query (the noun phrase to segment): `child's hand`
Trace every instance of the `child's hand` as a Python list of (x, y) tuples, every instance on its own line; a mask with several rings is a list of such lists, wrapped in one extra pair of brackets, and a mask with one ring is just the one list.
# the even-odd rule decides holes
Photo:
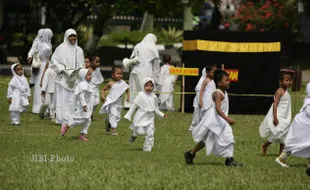
[(166, 114), (165, 113), (163, 117), (166, 118), (169, 116)]
[(9, 98), (8, 101), (8, 102), (10, 106), (12, 102), (12, 98)]
[(41, 94), (42, 97), (45, 97), (46, 93), (45, 91), (42, 91)]
[(85, 106), (87, 105), (83, 106), (83, 111), (86, 112), (87, 112), (87, 106)]
[(130, 102), (130, 97), (126, 97), (126, 101), (129, 102)]
[(232, 118), (228, 118), (227, 121), (230, 125), (234, 125), (236, 122), (237, 121), (230, 119)]
[(276, 127), (279, 123), (279, 122), (277, 118), (275, 117), (273, 121), (273, 123)]
[(199, 101), (199, 105), (201, 109), (203, 106), (203, 102), (201, 101)]
[(102, 102), (104, 103), (106, 100), (104, 96), (102, 96), (101, 99)]

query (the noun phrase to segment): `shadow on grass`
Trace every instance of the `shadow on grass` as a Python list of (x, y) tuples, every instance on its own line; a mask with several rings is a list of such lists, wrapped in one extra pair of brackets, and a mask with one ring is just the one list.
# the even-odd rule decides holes
[(223, 166), (225, 165), (221, 162), (197, 162), (199, 163), (195, 162), (195, 165), (199, 165), (197, 166), (201, 165), (205, 165), (218, 166)]

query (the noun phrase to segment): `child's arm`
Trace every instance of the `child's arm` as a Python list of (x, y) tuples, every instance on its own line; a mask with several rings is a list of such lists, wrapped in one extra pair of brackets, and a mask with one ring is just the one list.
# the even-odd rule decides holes
[(206, 85), (211, 81), (207, 78), (205, 79), (204, 80), (201, 87), (199, 94), (199, 105), (201, 109), (203, 106), (203, 102), (202, 97), (203, 99), (203, 94), (205, 90)]
[(40, 86), (41, 88), (43, 84), (42, 84), (44, 79), (45, 73), (49, 66), (49, 62), (47, 61), (42, 75), (40, 82)]
[(161, 117), (166, 118), (167, 118), (167, 114), (165, 114), (162, 112), (157, 108), (156, 110), (155, 108), (155, 113)]
[(8, 99), (8, 103), (11, 104), (12, 103), (12, 99), (14, 87), (10, 85), (8, 87), (7, 97)]
[(225, 114), (222, 110), (221, 107), (221, 102), (222, 102), (224, 98), (222, 94), (220, 92), (217, 92), (213, 93), (213, 99), (215, 103), (216, 108), (216, 112), (231, 125), (233, 125), (237, 122), (233, 120), (226, 115)]
[(281, 98), (283, 95), (284, 94), (282, 89), (280, 88), (276, 91), (275, 96), (273, 107), (273, 117), (274, 115), (273, 123), (276, 127), (279, 123), (277, 116), (277, 107)]
[(87, 112), (87, 104), (85, 100), (85, 91), (83, 91), (79, 94), (78, 98), (79, 96), (79, 100), (81, 104), (83, 107), (83, 111), (86, 112)]
[(129, 102), (130, 102), (130, 92), (129, 87), (126, 91), (126, 101)]
[(106, 100), (105, 95), (106, 91), (110, 90), (111, 88), (111, 82), (110, 82), (104, 86), (102, 90), (101, 97), (101, 101), (104, 103)]
[(41, 87), (42, 91), (41, 94), (44, 98), (45, 96), (45, 95), (47, 88), (48, 84), (48, 80), (50, 73), (50, 72), (45, 73), (47, 72), (45, 71), (44, 71), (41, 82)]
[(130, 121), (131, 121), (131, 118), (137, 107), (138, 106), (134, 103), (133, 103), (130, 108), (129, 110), (124, 117), (126, 119)]

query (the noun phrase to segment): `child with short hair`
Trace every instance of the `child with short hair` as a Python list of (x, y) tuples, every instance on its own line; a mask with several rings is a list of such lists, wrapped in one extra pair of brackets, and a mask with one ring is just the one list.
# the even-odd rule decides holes
[(262, 155), (266, 155), (267, 150), (268, 146), (274, 143), (280, 143), (279, 156), (284, 148), (284, 140), (288, 132), (292, 117), (291, 108), (291, 98), (288, 89), (292, 83), (292, 77), (290, 72), (285, 71), (281, 71), (279, 76), (279, 80), (280, 86), (277, 90), (274, 97), (274, 102), (271, 107), (262, 123), (259, 128), (260, 136), (263, 137), (268, 137), (268, 140), (263, 144), (261, 146)]
[(99, 67), (100, 65), (100, 60), (99, 56), (94, 56), (91, 62), (90, 68), (93, 70), (92, 74), (91, 83), (90, 83), (93, 88), (94, 97), (94, 101), (93, 112), (94, 112), (96, 108), (99, 104), (100, 103), (99, 92), (99, 88), (100, 84), (104, 82), (104, 79), (102, 75)]
[(155, 83), (153, 79), (149, 77), (145, 77), (143, 81), (144, 90), (138, 93), (138, 94), (134, 100), (132, 105), (127, 113), (124, 117), (130, 121), (134, 112), (138, 108), (134, 116), (133, 123), (129, 126), (132, 131), (132, 135), (129, 140), (130, 142), (134, 142), (138, 135), (146, 135), (144, 144), (143, 151), (147, 152), (151, 151), (154, 144), (154, 130), (155, 126), (154, 119), (154, 112), (161, 117), (165, 118), (168, 116), (160, 111), (159, 112), (158, 105), (158, 98), (153, 92), (154, 87)]
[(159, 77), (158, 81), (160, 93), (159, 97), (160, 103), (159, 109), (162, 110), (172, 111), (176, 110), (174, 108), (173, 95), (174, 87), (177, 77), (176, 75), (171, 75), (170, 73), (170, 69), (171, 67), (175, 67), (171, 62), (171, 57), (168, 53), (163, 56), (163, 60), (164, 64), (161, 68), (160, 76)]
[[(116, 131), (116, 129), (121, 118), (122, 102), (122, 96), (126, 90), (127, 97), (126, 95), (127, 101), (130, 99), (129, 88), (128, 84), (124, 81), (122, 80), (123, 74), (123, 68), (120, 66), (115, 66), (115, 64), (112, 68), (112, 81), (111, 81), (107, 84), (106, 84), (102, 90), (101, 99), (104, 103), (99, 112), (99, 114), (109, 113), (108, 117), (105, 121), (106, 125), (106, 131), (109, 132), (111, 131), (111, 135), (116, 136), (118, 135)], [(106, 91), (110, 91), (106, 99), (105, 95)], [(112, 127), (112, 132), (111, 130)]]
[(49, 63), (46, 63), (46, 67), (41, 80), (41, 87), (42, 91), (41, 93), (42, 101), (42, 105), (40, 109), (39, 116), (44, 119), (44, 115), (48, 107), (49, 112), (49, 116), (51, 120), (55, 120), (55, 101), (53, 101), (55, 88), (55, 83), (56, 75), (57, 75), (55, 71), (49, 67)]
[(277, 158), (275, 161), (284, 167), (289, 167), (286, 163), (288, 156), (292, 154), (293, 155), (299, 157), (308, 158), (309, 163), (308, 167), (310, 167), (310, 135), (309, 137), (310, 131), (310, 83), (308, 83), (306, 89), (307, 96), (306, 97), (304, 101), (304, 103), (301, 109), (300, 108), (300, 113), (296, 115), (293, 121), (293, 122), (289, 128), (289, 131), (285, 139), (285, 147), (281, 154)]
[(225, 164), (227, 166), (242, 166), (242, 164), (235, 161), (233, 155), (234, 143), (235, 143), (233, 134), (232, 129), (230, 125), (233, 125), (237, 122), (228, 117), (229, 105), (228, 95), (226, 91), (229, 87), (230, 82), (228, 73), (222, 70), (218, 70), (214, 72), (214, 80), (217, 89), (212, 93), (212, 99), (213, 101), (211, 106), (206, 112), (202, 119), (192, 133), (194, 141), (198, 144), (191, 150), (187, 151), (184, 155), (186, 164), (190, 165), (193, 164), (193, 159), (195, 158), (195, 154), (199, 151), (204, 147), (206, 147), (206, 154), (209, 155), (212, 153), (218, 156), (222, 157), (226, 157)]
[(89, 139), (85, 137), (88, 132), (88, 129), (91, 123), (91, 118), (93, 107), (94, 97), (91, 86), (89, 84), (91, 80), (92, 71), (87, 69), (80, 69), (79, 74), (79, 81), (75, 90), (74, 95), (70, 101), (74, 101), (75, 102), (75, 106), (73, 114), (73, 120), (68, 123), (64, 124), (62, 124), (61, 133), (63, 137), (69, 129), (74, 127), (78, 125), (82, 125), (82, 129), (78, 138), (78, 140), (80, 140), (85, 141)]
[(10, 104), (9, 108), (12, 124), (13, 126), (21, 124), (20, 123), (20, 114), (27, 110), (27, 105), (28, 107), (29, 103), (28, 97), (31, 97), (29, 85), (26, 78), (25, 77), (24, 78), (22, 65), (18, 63), (16, 63), (11, 66), (11, 71), (13, 75), (13, 77), (9, 83), (8, 86), (7, 96), (9, 104)]
[(192, 132), (199, 123), (201, 120), (205, 112), (210, 106), (212, 101), (210, 100), (211, 95), (216, 88), (213, 79), (213, 75), (215, 71), (217, 68), (215, 64), (211, 65), (213, 66), (209, 66), (207, 65), (202, 71), (202, 75), (195, 88), (196, 94), (196, 95), (193, 101), (194, 112), (193, 113), (191, 126), (189, 127), (189, 131)]

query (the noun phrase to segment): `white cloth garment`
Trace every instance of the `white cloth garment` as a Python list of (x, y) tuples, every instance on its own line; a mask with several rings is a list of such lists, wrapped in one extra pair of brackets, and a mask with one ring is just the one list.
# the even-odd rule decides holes
[[(153, 34), (147, 34), (140, 43), (139, 43), (135, 46), (131, 56), (131, 58), (137, 56), (139, 57), (139, 61), (140, 63), (133, 65), (133, 67), (130, 73), (129, 79), (130, 91), (130, 102), (131, 104), (139, 92), (143, 90), (144, 88), (141, 83), (142, 79), (146, 77), (152, 77), (154, 80), (156, 84), (160, 73), (160, 64), (159, 53), (156, 47), (156, 43), (157, 39), (155, 35)], [(130, 106), (130, 104), (127, 105)]]
[(44, 114), (48, 108), (49, 113), (49, 117), (52, 119), (55, 119), (55, 109), (56, 107), (54, 99), (55, 84), (56, 74), (51, 68), (48, 68), (45, 72), (42, 81), (42, 91), (46, 92), (45, 93), (45, 97), (41, 97), (42, 101), (42, 105), (40, 109), (40, 114)]
[(35, 76), (33, 73), (34, 81), (33, 101), (32, 113), (39, 113), (41, 105), (42, 105), (41, 98), (41, 89), (40, 84), (43, 74), (46, 64), (50, 59), (50, 57), (52, 54), (52, 48), (50, 42), (53, 35), (52, 31), (49, 29), (43, 29), (41, 39), (39, 43), (38, 41), (38, 50), (39, 56), (41, 60), (41, 64), (39, 69)]
[(42, 105), (40, 109), (40, 112), (38, 113), (42, 114), (46, 113), (47, 108), (49, 113), (48, 113), (50, 118), (53, 119), (55, 119), (55, 104), (54, 106), (53, 102), (54, 104), (53, 99), (54, 94), (52, 93), (47, 93), (46, 92), (45, 97), (41, 97), (42, 99)]
[[(210, 109), (208, 109), (206, 113), (202, 119), (194, 130), (192, 134), (195, 143), (204, 142), (206, 149), (206, 154), (209, 155), (212, 153), (217, 156), (226, 157), (233, 157), (234, 139), (232, 129), (228, 122), (221, 117), (216, 111), (214, 102), (212, 102)], [(219, 92), (225, 97), (221, 103), (221, 108), (224, 113), (228, 116), (229, 108), (229, 101), (227, 92), (223, 93), (222, 91), (217, 89), (215, 92)]]
[(307, 96), (304, 101), (304, 103), (301, 109), (299, 114), (296, 115), (291, 126), (289, 127), (289, 131), (285, 139), (285, 147), (284, 152), (291, 152), (294, 156), (306, 158), (310, 158), (310, 105), (310, 84), (309, 82), (306, 89), (307, 91)]
[(162, 110), (174, 111), (175, 109), (174, 110), (173, 94), (172, 94), (174, 90), (174, 84), (176, 80), (176, 76), (170, 74), (170, 68), (171, 66), (167, 64), (166, 64), (161, 67), (161, 72), (159, 78), (158, 83), (160, 87), (159, 89), (161, 93), (159, 96), (160, 104), (160, 105), (159, 109)]
[(68, 85), (67, 81), (69, 81), (69, 77), (63, 73), (64, 69), (70, 70), (76, 70), (82, 68), (84, 64), (84, 55), (83, 51), (77, 44), (77, 42), (73, 45), (69, 42), (68, 37), (71, 35), (77, 35), (74, 29), (68, 29), (65, 33), (64, 42), (58, 46), (52, 56), (50, 65), (53, 70), (57, 73), (55, 84), (56, 86), (55, 90), (56, 112), (56, 123), (62, 124), (64, 123), (68, 123), (72, 121), (72, 117), (74, 106), (74, 101), (67, 101), (74, 95), (75, 85), (71, 89)]
[(116, 128), (118, 123), (119, 122), (121, 118), (122, 102), (122, 96), (123, 94), (129, 87), (125, 81), (121, 80), (120, 81), (116, 81), (112, 86), (107, 97), (105, 102), (101, 108), (99, 112), (99, 114), (109, 113), (109, 121), (111, 125), (112, 128)]
[[(133, 132), (133, 136), (146, 134), (146, 139), (143, 150), (146, 151), (151, 151), (152, 148), (154, 143), (154, 136), (153, 138), (154, 130), (154, 112), (160, 116), (160, 117), (164, 117), (164, 113), (160, 112), (158, 108), (158, 99), (156, 95), (152, 92), (153, 93), (148, 93), (144, 91), (141, 91), (137, 96), (132, 105), (127, 113), (124, 117), (130, 121), (131, 121), (132, 116), (136, 109), (138, 109), (137, 110), (134, 117), (133, 122), (130, 128)], [(154, 80), (148, 77), (142, 81), (145, 85), (148, 81), (152, 81), (153, 85), (154, 84)]]
[(75, 118), (70, 124), (69, 122), (69, 127), (72, 128), (73, 128), (79, 125), (82, 125), (82, 128), (80, 132), (82, 134), (88, 134), (88, 129), (91, 123), (91, 118)]
[(48, 68), (45, 72), (42, 82), (42, 91), (45, 91), (47, 93), (54, 93), (55, 89), (55, 82), (56, 76), (57, 74), (50, 68)]
[(101, 73), (100, 68), (97, 68), (92, 72), (91, 83), (90, 83), (93, 89), (94, 97), (94, 106), (98, 105), (100, 102), (99, 92), (99, 88), (100, 84), (104, 81), (104, 79)]
[(12, 101), (9, 107), (9, 109), (11, 117), (12, 124), (19, 124), (20, 122), (20, 113), (26, 111), (28, 104), (29, 106), (28, 98), (30, 95), (30, 90), (29, 85), (26, 78), (25, 79), (24, 75), (21, 76), (17, 75), (14, 69), (18, 64), (16, 63), (11, 66), (11, 71), (13, 75), (13, 76), (11, 80), (8, 85), (7, 98), (11, 98)]
[(275, 143), (273, 142), (283, 143), (286, 136), (289, 130), (289, 126), (290, 126), (292, 116), (291, 109), (291, 98), (289, 93), (287, 89), (284, 94), (280, 99), (277, 109), (277, 117), (279, 122), (278, 126), (274, 126), (273, 121), (273, 103), (265, 118), (261, 124), (259, 130), (261, 137), (268, 137), (268, 141)]
[(33, 41), (32, 46), (28, 53), (28, 58), (32, 58), (33, 54), (36, 52), (38, 52), (38, 45), (41, 40), (43, 31), (45, 29), (39, 29), (39, 30), (37, 34), (37, 35)]

